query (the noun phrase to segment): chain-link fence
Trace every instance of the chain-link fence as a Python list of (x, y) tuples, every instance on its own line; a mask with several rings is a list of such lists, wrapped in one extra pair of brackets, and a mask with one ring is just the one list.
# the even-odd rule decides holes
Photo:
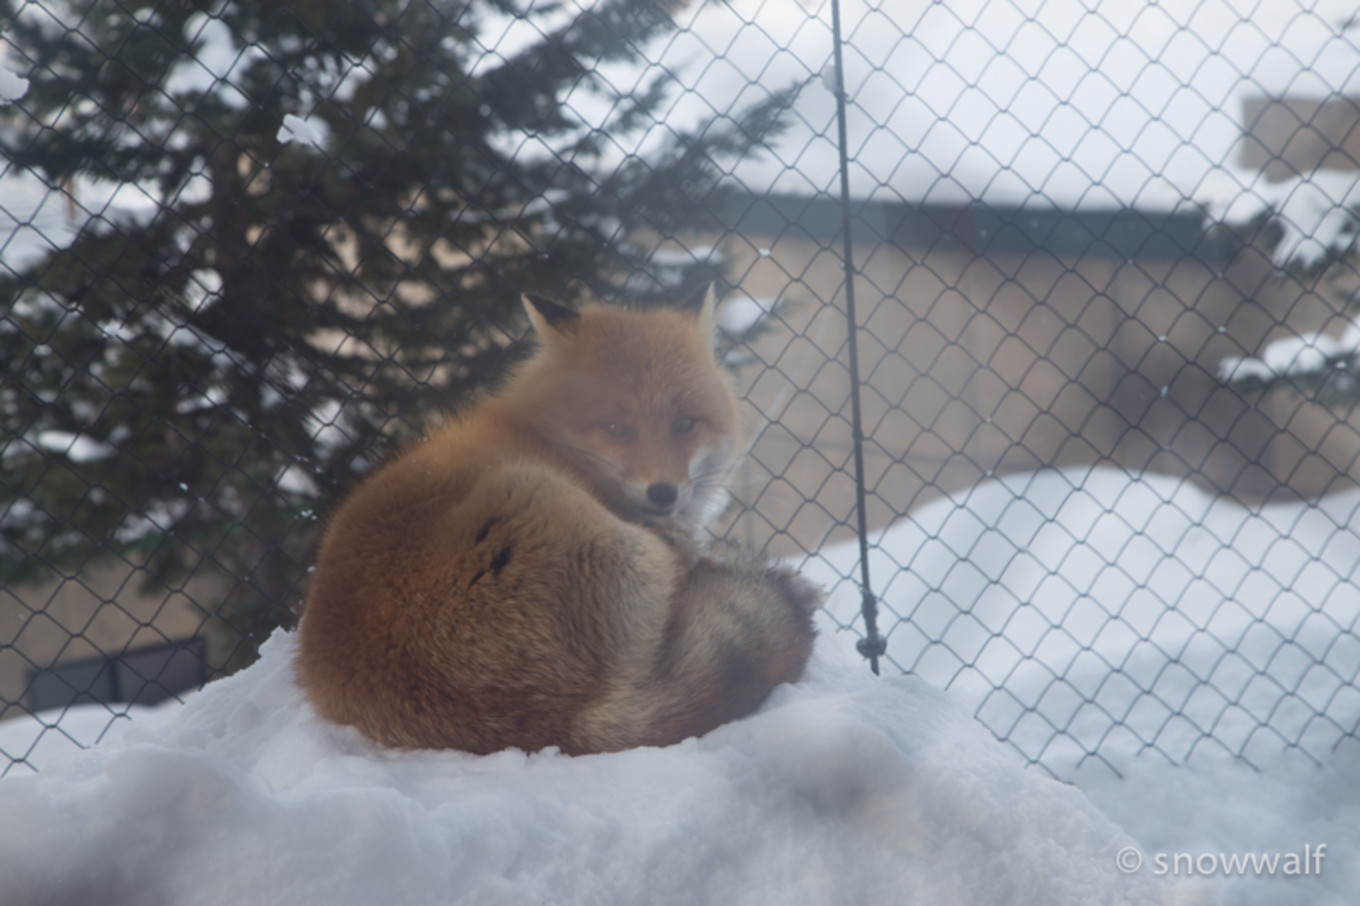
[(1028, 760), (1059, 774), (1153, 750), (1178, 763), (1211, 748), (1260, 764), (1285, 750), (1322, 762), (1360, 727), (1360, 489), (1353, 206), (1360, 198), (1360, 31), (1343, 11), (1299, 3), (866, 2), (552, 3), (442, 0), (197, 4), (45, 0), (0, 4), (6, 43), (0, 66), (0, 361), (0, 719), (30, 729), (6, 736), (6, 767), (26, 764), (46, 737), (91, 743), (119, 713), (181, 693), (244, 663), (272, 627), (290, 622), (324, 514), (367, 467), (500, 371), (520, 350), (519, 292), (653, 301), (715, 276), (727, 297), (720, 319), (754, 432), (748, 463), (718, 530), (794, 562), (832, 589), (824, 637), (949, 689)]

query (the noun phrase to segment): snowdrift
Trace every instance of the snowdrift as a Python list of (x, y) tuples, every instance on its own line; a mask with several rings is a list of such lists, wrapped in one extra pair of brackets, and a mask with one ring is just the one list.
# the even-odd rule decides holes
[(673, 747), (576, 758), (509, 751), (483, 758), (455, 752), (380, 750), (352, 730), (316, 718), (293, 680), (294, 636), (278, 632), (253, 667), (211, 685), (174, 710), (136, 717), (117, 737), (0, 784), (0, 900), (7, 904), (524, 903), (1079, 903), (1196, 902), (1206, 889), (1118, 871), (1115, 855), (1132, 841), (1073, 788), (1023, 768), (1020, 758), (931, 687), (911, 678), (877, 679), (836, 659), (828, 636), (802, 684), (780, 688), (757, 715)]
[[(880, 625), (890, 631), (885, 672), (910, 671), (949, 693), (995, 733), (1064, 780), (1094, 760), (1121, 772), (1148, 748), (1177, 764), (1229, 755), (1261, 768), (1293, 753), (1326, 764), (1340, 746), (1353, 745), (1360, 720), (1360, 636), (1360, 491), (1348, 490), (1313, 501), (1288, 501), (1249, 508), (1229, 498), (1210, 495), (1186, 479), (1095, 466), (1010, 474), (924, 505), (875, 536), (869, 558), (881, 608)], [(843, 626), (859, 626), (856, 577), (857, 545), (832, 546), (809, 559), (803, 573), (832, 591), (826, 609)]]

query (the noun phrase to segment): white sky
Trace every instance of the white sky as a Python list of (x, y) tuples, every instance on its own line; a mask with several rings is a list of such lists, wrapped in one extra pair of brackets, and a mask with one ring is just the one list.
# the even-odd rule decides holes
[[(1170, 0), (1161, 3), (1120, 0), (879, 0), (842, 2), (852, 190), (860, 197), (958, 203), (971, 200), (1060, 207), (1172, 209), (1193, 201), (1230, 205), (1250, 184), (1235, 166), (1242, 96), (1360, 94), (1360, 27), (1342, 29), (1356, 6), (1343, 0)], [(677, 72), (686, 88), (642, 145), (654, 144), (670, 127), (741, 107), (775, 89), (812, 78), (798, 102), (791, 127), (768, 159), (739, 165), (735, 176), (755, 192), (823, 193), (838, 188), (834, 97), (828, 89), (832, 49), (830, 0), (729, 0), (723, 3), (695, 3), (681, 15), (684, 29), (647, 50), (658, 64)], [(33, 221), (48, 236), (65, 231), (41, 208), (42, 187), (8, 180), (0, 220)], [(229, 77), (241, 51), (206, 25), (205, 63), (194, 74)], [(530, 27), (505, 26), (484, 33), (491, 56), (512, 51), (528, 40)], [(639, 81), (637, 69), (613, 66), (607, 72), (620, 88)], [(24, 244), (13, 244), (5, 257), (13, 261), (32, 253)], [(594, 101), (578, 96), (573, 102), (587, 110)]]
[[(1360, 88), (1360, 28), (1341, 29), (1355, 5), (1334, 0), (1204, 0), (1200, 2), (1129, 2), (1125, 0), (956, 0), (952, 2), (844, 0), (842, 10), (854, 191), (861, 196), (956, 202), (971, 199), (1064, 206), (1173, 208), (1196, 196), (1207, 174), (1233, 165), (1241, 97), (1249, 94), (1321, 96)], [(832, 45), (830, 2), (737, 1), (695, 6), (690, 31), (669, 42), (663, 62), (683, 68), (683, 79), (694, 92), (679, 103), (678, 115), (725, 109), (770, 89), (828, 72)], [(778, 162), (739, 168), (739, 175), (756, 190), (824, 191), (836, 185), (835, 106), (830, 91), (815, 83), (797, 104), (798, 125), (778, 144)]]

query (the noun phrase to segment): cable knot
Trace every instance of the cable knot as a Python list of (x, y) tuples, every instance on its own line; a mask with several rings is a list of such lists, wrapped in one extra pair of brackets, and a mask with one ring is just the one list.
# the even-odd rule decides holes
[(873, 659), (881, 657), (886, 653), (886, 639), (875, 634), (858, 640), (856, 644), (857, 651), (865, 658)]

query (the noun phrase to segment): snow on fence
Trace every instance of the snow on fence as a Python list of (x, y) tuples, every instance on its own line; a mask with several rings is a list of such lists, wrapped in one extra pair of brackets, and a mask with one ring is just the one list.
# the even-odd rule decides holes
[[(962, 699), (993, 734), (1056, 775), (1152, 752), (1180, 764), (1210, 750), (1260, 765), (1289, 752), (1320, 763), (1360, 728), (1360, 435), (1354, 244), (1360, 145), (1360, 29), (1341, 3), (1197, 3), (757, 1), (660, 5), (643, 3), (485, 4), (345, 0), (331, 16), (254, 14), (240, 4), (194, 14), (66, 0), (7, 5), (0, 73), (0, 368), (0, 703), (6, 767), (36, 765), (41, 745), (92, 742), (116, 715), (240, 666), (304, 594), (307, 560), (325, 510), (382, 450), (497, 371), (522, 329), (509, 313), (520, 288), (670, 294), (678, 284), (717, 276), (727, 300), (721, 327), (754, 430), (749, 463), (716, 530), (793, 561), (831, 589), (829, 646), (859, 641), (883, 670), (918, 674)], [(191, 638), (206, 639), (196, 670), (182, 662)]]

